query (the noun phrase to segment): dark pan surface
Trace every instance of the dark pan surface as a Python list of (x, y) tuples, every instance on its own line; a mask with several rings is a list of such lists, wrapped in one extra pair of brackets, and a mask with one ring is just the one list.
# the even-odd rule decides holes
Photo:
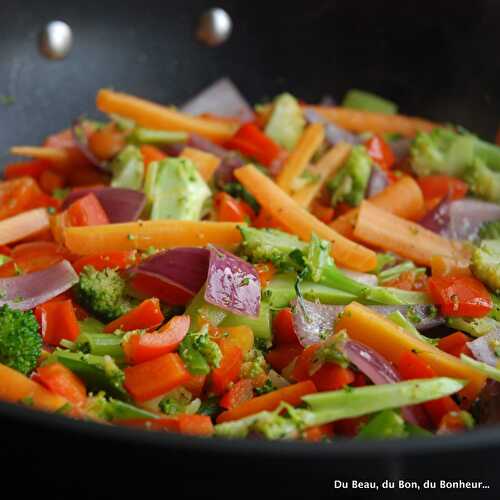
[[(253, 2), (219, 1), (233, 17), (235, 32), (228, 43), (214, 50), (196, 43), (193, 35), (199, 14), (213, 3), (202, 1), (116, 1), (84, 2), (19, 0), (2, 0), (0, 22), (0, 94), (15, 97), (13, 106), (0, 106), (0, 151), (4, 154), (10, 145), (37, 143), (47, 134), (66, 127), (80, 113), (94, 114), (95, 91), (105, 85), (162, 102), (179, 104), (222, 75), (230, 76), (251, 101), (268, 98), (285, 89), (312, 103), (328, 93), (340, 98), (348, 88), (357, 87), (377, 92), (398, 102), (403, 112), (461, 124), (487, 138), (492, 138), (498, 124), (500, 97), (498, 58), (500, 6), (495, 0), (478, 1), (473, 4), (447, 1), (415, 2), (388, 1), (372, 3), (345, 1)], [(500, 452), (500, 429), (485, 429), (455, 438), (387, 443), (339, 443), (332, 446), (310, 446), (298, 443), (226, 442), (142, 433), (81, 423), (0, 404), (0, 459), (14, 466), (28, 463), (39, 472), (36, 480), (58, 492), (87, 491), (89, 477), (99, 477), (102, 469), (123, 476), (124, 464), (133, 464), (141, 474), (175, 475), (185, 492), (204, 493), (223, 477), (229, 485), (250, 491), (272, 472), (275, 490), (290, 494), (303, 492), (308, 483), (333, 494), (332, 479), (352, 477), (421, 478), (443, 477), (472, 479), (493, 476), (494, 453)], [(55, 19), (65, 20), (73, 27), (75, 46), (67, 60), (55, 62), (42, 58), (37, 51), (36, 36), (43, 23)], [(52, 481), (50, 461), (40, 450), (59, 460), (58, 485)], [(66, 458), (68, 451), (83, 474), (76, 474)], [(140, 485), (132, 478), (127, 487), (133, 492)], [(110, 481), (109, 490), (119, 491), (116, 481)], [(197, 480), (192, 480), (191, 470), (197, 470)]]

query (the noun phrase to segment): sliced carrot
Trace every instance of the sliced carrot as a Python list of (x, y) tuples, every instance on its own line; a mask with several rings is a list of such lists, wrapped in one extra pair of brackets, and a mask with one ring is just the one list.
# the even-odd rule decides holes
[[(405, 176), (368, 200), (377, 207), (387, 211), (405, 219), (416, 220), (423, 216), (425, 211), (425, 207), (422, 192), (416, 181), (409, 176)], [(330, 226), (338, 232), (349, 238), (354, 238), (354, 228), (359, 211), (358, 207), (350, 210), (335, 219)]]
[(48, 215), (46, 209), (42, 208), (27, 211), (0, 221), (0, 245), (8, 244), (30, 237), (48, 229), (50, 227)]
[(209, 181), (212, 177), (215, 171), (219, 165), (221, 160), (214, 155), (198, 149), (189, 147), (186, 147), (181, 153), (181, 157), (189, 159), (194, 163), (200, 174), (205, 181)]
[(62, 396), (72, 403), (78, 405), (82, 405), (86, 400), (87, 393), (84, 383), (70, 370), (65, 366), (60, 363), (56, 362), (39, 367), (37, 371), (37, 375), (41, 382), (50, 390), (54, 393)]
[(391, 362), (398, 363), (403, 353), (414, 350), (420, 354), (418, 355), (431, 366), (439, 376), (448, 376), (468, 380), (468, 385), (460, 392), (470, 403), (474, 400), (484, 385), (486, 379), (483, 374), (464, 364), (458, 359), (411, 335), (394, 323), (383, 316), (358, 303), (354, 302), (347, 306), (335, 327), (336, 331), (345, 329), (350, 337), (365, 344), (374, 349)]
[(287, 192), (291, 191), (292, 181), (303, 173), (317, 150), (322, 143), (324, 138), (324, 126), (318, 123), (313, 123), (306, 128), (294, 149), (286, 160), (276, 180), (278, 186)]
[(458, 259), (440, 255), (434, 255), (431, 259), (431, 268), (433, 277), (450, 276), (471, 276), (471, 273), (468, 259)]
[(46, 160), (57, 165), (64, 165), (68, 163), (70, 158), (66, 149), (56, 147), (36, 146), (14, 146), (10, 148), (10, 154), (14, 156), (20, 156), (33, 158), (41, 160)]
[(40, 384), (32, 380), (21, 373), (5, 365), (0, 364), (0, 400), (15, 403), (25, 402), (31, 404), (34, 408), (47, 411), (57, 411), (69, 404), (67, 399), (47, 389)]
[(275, 267), (272, 263), (268, 262), (269, 263), (259, 263), (254, 266), (257, 272), (261, 286), (261, 288), (265, 288), (270, 282), (273, 278), (277, 271)]
[(217, 142), (223, 142), (229, 139), (236, 131), (232, 124), (195, 117), (184, 114), (167, 107), (124, 93), (115, 92), (108, 89), (102, 89), (98, 92), (96, 101), (98, 109), (105, 113), (115, 113), (134, 120), (138, 124), (145, 127), (168, 130), (180, 130), (201, 135)]
[(217, 419), (217, 423), (240, 419), (250, 415), (258, 413), (262, 411), (271, 411), (277, 408), (281, 402), (285, 402), (291, 405), (299, 405), (302, 401), (302, 396), (317, 392), (315, 385), (312, 381), (309, 380), (284, 387), (266, 394), (256, 397), (230, 410), (224, 412), (219, 415)]
[(339, 143), (328, 151), (311, 169), (311, 173), (318, 175), (318, 180), (313, 183), (307, 185), (293, 194), (293, 199), (303, 207), (308, 208), (314, 199), (318, 196), (326, 181), (334, 175), (340, 168), (348, 157), (351, 149), (350, 145), (343, 143)]
[(158, 298), (151, 298), (145, 300), (140, 304), (125, 314), (116, 319), (105, 326), (104, 332), (111, 333), (117, 330), (128, 331), (144, 329), (151, 329), (160, 326), (164, 319)]
[(416, 117), (410, 117), (402, 115), (390, 115), (381, 113), (371, 112), (340, 107), (314, 106), (307, 106), (313, 109), (328, 120), (348, 130), (361, 133), (362, 132), (370, 131), (377, 134), (392, 133), (398, 133), (408, 137), (412, 137), (419, 131), (429, 132), (440, 125), (424, 119)]
[(64, 229), (64, 237), (66, 245), (74, 254), (85, 255), (98, 254), (113, 251), (133, 250), (137, 249), (145, 250), (152, 246), (162, 249), (183, 246), (205, 246), (209, 243), (229, 249), (233, 249), (241, 242), (241, 235), (237, 228), (237, 223), (202, 221), (159, 220), (105, 225), (90, 227), (73, 227)]
[(419, 264), (430, 266), (434, 255), (438, 255), (453, 258), (465, 255), (464, 246), (460, 243), (446, 239), (414, 222), (409, 221), (389, 213), (379, 208), (367, 201), (362, 201), (354, 232), (356, 238), (368, 244), (385, 250), (394, 252)]
[(332, 255), (339, 264), (360, 271), (370, 271), (376, 266), (376, 253), (347, 239), (328, 226), (324, 224), (302, 207), (265, 175), (252, 165), (248, 165), (235, 170), (235, 176), (271, 215), (277, 219), (292, 232), (298, 235), (302, 239), (308, 242), (313, 232), (319, 237), (332, 242)]
[(99, 159), (106, 160), (110, 160), (124, 148), (126, 144), (124, 133), (117, 129), (116, 124), (110, 122), (109, 124), (91, 133), (88, 138), (88, 145), (90, 149)]

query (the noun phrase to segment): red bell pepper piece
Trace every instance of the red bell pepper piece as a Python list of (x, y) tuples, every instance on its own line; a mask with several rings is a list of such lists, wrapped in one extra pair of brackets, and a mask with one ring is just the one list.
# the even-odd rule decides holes
[(242, 379), (233, 385), (225, 395), (221, 399), (219, 403), (221, 407), (229, 410), (249, 400), (253, 397), (253, 385), (252, 380), (248, 379)]
[(372, 161), (378, 165), (385, 170), (389, 170), (394, 164), (396, 160), (393, 152), (389, 145), (378, 135), (374, 135), (365, 142), (365, 146)]
[(438, 434), (447, 434), (459, 432), (467, 430), (467, 426), (462, 414), (460, 412), (452, 411), (443, 416), (439, 425), (438, 430)]
[(136, 307), (120, 317), (106, 325), (103, 332), (111, 333), (119, 329), (125, 331), (129, 331), (143, 329), (151, 329), (156, 328), (162, 324), (165, 319), (161, 310), (160, 303), (157, 297), (145, 300)]
[(352, 383), (355, 379), (354, 372), (348, 368), (345, 368), (335, 363), (324, 363), (319, 370), (314, 373), (311, 378), (319, 391), (331, 391), (340, 389)]
[(462, 198), (467, 194), (468, 186), (465, 182), (457, 178), (445, 175), (431, 175), (429, 176), (420, 177), (417, 181), (422, 191), (423, 195), (426, 200), (431, 200), (437, 198), (442, 200), (445, 196), (449, 196), (451, 200), (458, 200)]
[(259, 263), (254, 266), (257, 272), (261, 286), (261, 288), (266, 288), (276, 273), (276, 269), (273, 264), (269, 263)]
[(321, 347), (321, 343), (317, 343), (307, 347), (300, 355), (297, 359), (292, 374), (293, 378), (298, 381), (303, 381), (311, 378), (310, 370), (312, 361), (315, 354), (317, 350)]
[(35, 201), (43, 194), (35, 180), (30, 177), (21, 177), (6, 181), (0, 183), (0, 220), (16, 215), (28, 209), (32, 208)]
[(472, 354), (470, 350), (466, 344), (472, 340), (468, 336), (461, 332), (456, 332), (440, 339), (438, 346), (440, 349), (448, 353), (457, 357), (460, 357), (461, 354), (465, 354), (471, 356)]
[(84, 197), (80, 198), (69, 206), (67, 210), (67, 220), (71, 226), (91, 226), (95, 225), (110, 224), (109, 219), (105, 211), (96, 196), (92, 192)]
[(196, 398), (200, 398), (203, 392), (207, 377), (206, 375), (191, 375), (190, 379), (183, 386)]
[(37, 371), (37, 377), (40, 382), (53, 392), (62, 396), (75, 405), (81, 405), (85, 403), (87, 394), (85, 385), (72, 371), (60, 363), (56, 362), (39, 367)]
[(164, 355), (137, 365), (125, 368), (124, 372), (125, 376), (124, 386), (136, 401), (141, 402), (151, 399), (166, 393), (175, 388), (182, 385), (190, 379), (190, 375), (179, 355), (176, 353), (169, 353)]
[(268, 352), (265, 356), (266, 360), (272, 367), (276, 371), (280, 372), (292, 362), (296, 358), (304, 351), (299, 345), (295, 344), (283, 344), (285, 345), (278, 346)]
[(492, 309), (493, 305), (489, 292), (481, 282), (472, 276), (442, 276), (428, 278), (428, 286), (429, 292), (434, 300), (441, 308), (441, 312), (447, 316), (455, 316), (478, 317), (487, 315)]
[(65, 177), (51, 170), (45, 170), (40, 174), (39, 179), (39, 183), (41, 188), (48, 194), (52, 194), (54, 190), (63, 188), (65, 184)]
[(275, 344), (280, 345), (291, 344), (300, 346), (300, 343), (295, 332), (293, 324), (293, 314), (291, 308), (284, 308), (277, 313), (273, 321), (273, 329)]
[(214, 432), (214, 427), (210, 417), (205, 415), (197, 415), (181, 414), (177, 416), (178, 422), (178, 431), (182, 434), (202, 436), (211, 436)]
[(304, 440), (311, 442), (318, 442), (322, 441), (326, 439), (331, 439), (334, 435), (334, 426), (333, 422), (328, 424), (324, 424), (320, 426), (316, 426), (308, 428), (304, 432)]
[(241, 126), (234, 136), (225, 144), (226, 148), (239, 151), (246, 156), (253, 158), (265, 166), (270, 166), (274, 160), (278, 158), (283, 150), (271, 139), (264, 134), (255, 124), (248, 123)]
[(172, 317), (159, 331), (140, 334), (138, 333), (130, 335), (124, 343), (123, 348), (127, 361), (132, 364), (140, 364), (176, 350), (186, 335), (188, 331), (190, 323), (190, 317), (186, 315)]
[(211, 385), (213, 392), (217, 395), (223, 394), (227, 389), (230, 383), (236, 381), (239, 377), (243, 360), (243, 354), (241, 349), (233, 343), (227, 340), (221, 339), (216, 339), (222, 352), (222, 359), (219, 366), (211, 371)]
[[(402, 378), (406, 380), (425, 378), (432, 378), (438, 376), (433, 368), (416, 354), (410, 351), (408, 351), (401, 356), (398, 365), (398, 370)], [(449, 395), (441, 398), (423, 403), (425, 409), (435, 427), (438, 427), (444, 415), (452, 411), (460, 411), (459, 407)]]
[(324, 223), (327, 224), (331, 223), (335, 215), (335, 211), (332, 206), (327, 206), (317, 202), (313, 202), (311, 209), (311, 213), (320, 220)]
[(80, 258), (73, 263), (73, 267), (77, 273), (81, 273), (85, 266), (93, 266), (96, 270), (101, 271), (106, 268), (125, 269), (135, 263), (135, 252), (127, 250), (128, 251), (118, 251), (110, 252), (98, 255), (89, 255)]
[(155, 161), (159, 161), (166, 158), (168, 156), (162, 151), (157, 147), (150, 145), (143, 145), (139, 148), (142, 155), (145, 167), (146, 167), (151, 163)]
[(246, 222), (254, 220), (256, 216), (252, 208), (247, 203), (242, 200), (237, 199), (224, 192), (218, 192), (215, 197), (214, 201), (217, 214), (218, 221), (225, 222)]
[(28, 176), (33, 178), (38, 179), (42, 173), (51, 167), (51, 163), (46, 160), (33, 160), (29, 161), (25, 161), (16, 163), (9, 164), (5, 167), (4, 172), (4, 177), (9, 180), (15, 178)]
[(163, 302), (171, 306), (176, 305), (186, 305), (193, 297), (194, 295), (174, 285), (161, 280), (153, 276), (137, 273), (132, 279), (130, 283), (132, 288), (141, 295), (145, 297), (153, 296), (158, 298)]
[(334, 423), (334, 430), (336, 434), (346, 437), (352, 438), (356, 436), (369, 419), (369, 416), (361, 416), (347, 419), (343, 419), (339, 420)]
[(35, 311), (35, 315), (40, 325), (42, 337), (47, 344), (58, 346), (63, 338), (64, 339), (72, 341), (76, 340), (80, 332), (79, 326), (71, 300), (64, 300), (60, 301), (52, 301), (36, 306)]

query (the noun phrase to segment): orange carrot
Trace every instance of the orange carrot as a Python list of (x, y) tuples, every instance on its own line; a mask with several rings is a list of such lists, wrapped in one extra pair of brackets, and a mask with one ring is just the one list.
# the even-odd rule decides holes
[(30, 403), (34, 408), (49, 411), (56, 411), (68, 404), (68, 400), (63, 397), (48, 390), (38, 383), (19, 372), (5, 365), (0, 364), (0, 400), (15, 403), (25, 401)]
[(198, 221), (157, 220), (159, 221), (143, 221), (128, 223), (103, 225), (90, 227), (69, 227), (64, 229), (64, 237), (66, 246), (75, 254), (82, 255), (100, 254), (111, 251), (132, 250), (138, 249), (145, 250), (151, 246), (163, 249), (181, 246), (204, 246), (209, 243), (229, 249), (233, 249), (241, 242), (241, 237), (237, 227), (237, 223), (222, 222)]
[(347, 239), (320, 221), (301, 206), (271, 180), (252, 165), (247, 165), (236, 170), (234, 174), (247, 190), (258, 200), (262, 207), (287, 228), (302, 239), (308, 242), (313, 232), (319, 237), (332, 242), (332, 255), (342, 265), (360, 271), (370, 271), (376, 266), (376, 253)]
[(205, 181), (209, 181), (212, 177), (215, 171), (220, 163), (220, 159), (214, 155), (195, 148), (185, 147), (180, 156), (184, 158), (190, 159), (195, 165), (200, 173), (200, 174)]
[(66, 164), (69, 158), (67, 151), (62, 148), (38, 146), (14, 146), (10, 148), (10, 154), (14, 156), (20, 156), (33, 158), (43, 160), (48, 160), (55, 164)]
[(391, 115), (380, 113), (357, 110), (340, 107), (314, 106), (307, 106), (314, 110), (325, 118), (339, 126), (348, 130), (356, 132), (363, 132), (370, 131), (377, 134), (392, 133), (398, 133), (408, 137), (412, 137), (419, 131), (429, 132), (440, 125), (424, 119), (416, 117), (410, 117), (402, 115)]
[(42, 208), (27, 211), (0, 221), (0, 245), (9, 244), (14, 242), (31, 236), (46, 230), (50, 227), (48, 215), (46, 209)]
[(81, 405), (86, 402), (87, 395), (86, 388), (83, 382), (69, 369), (60, 363), (56, 362), (39, 367), (37, 371), (37, 375), (41, 382), (53, 392), (62, 396), (75, 405)]
[(377, 207), (369, 202), (363, 201), (360, 208), (354, 232), (356, 238), (370, 245), (394, 252), (419, 264), (430, 266), (432, 261), (432, 257), (436, 255), (451, 257), (464, 255), (464, 248), (461, 243), (449, 240), (438, 235), (413, 222), (405, 220)]
[(254, 345), (254, 335), (252, 329), (246, 325), (239, 325), (241, 326), (223, 327), (219, 327), (212, 332), (214, 337), (224, 339), (240, 348), (244, 355), (250, 352)]
[[(415, 180), (409, 176), (405, 176), (376, 195), (369, 199), (370, 203), (380, 208), (405, 219), (416, 220), (424, 214), (425, 210), (424, 200), (421, 189)], [(359, 211), (359, 208), (354, 208), (335, 219), (329, 226), (348, 238), (353, 238), (354, 228)]]
[(232, 124), (195, 117), (184, 114), (172, 109), (128, 94), (116, 92), (108, 89), (102, 89), (98, 92), (96, 101), (98, 109), (106, 114), (115, 113), (134, 120), (139, 125), (155, 129), (174, 130), (180, 130), (198, 134), (217, 142), (223, 142), (229, 139), (235, 132), (235, 128)]
[(277, 408), (281, 402), (286, 402), (291, 405), (296, 405), (300, 404), (302, 400), (302, 396), (317, 392), (314, 383), (309, 380), (290, 385), (260, 396), (255, 397), (230, 410), (224, 412), (219, 415), (217, 419), (217, 423), (240, 419), (250, 415), (258, 413), (262, 411), (271, 411)]
[(312, 173), (319, 176), (318, 180), (313, 183), (307, 185), (293, 194), (293, 199), (303, 207), (308, 208), (312, 202), (318, 195), (327, 180), (335, 174), (337, 170), (341, 167), (349, 154), (351, 146), (344, 143), (340, 143), (331, 149), (310, 169)]
[(324, 126), (318, 123), (313, 123), (306, 128), (294, 149), (286, 160), (276, 180), (277, 184), (286, 192), (291, 192), (292, 181), (303, 173), (316, 151), (322, 143), (324, 138)]
[(471, 402), (473, 401), (482, 388), (486, 379), (484, 375), (463, 363), (457, 358), (440, 350), (432, 345), (413, 336), (391, 321), (370, 309), (357, 303), (353, 302), (346, 307), (335, 327), (337, 331), (345, 329), (350, 337), (369, 346), (374, 349), (387, 359), (395, 364), (398, 363), (403, 353), (414, 350), (434, 369), (439, 376), (446, 376), (464, 379), (469, 381), (468, 385), (462, 391), (463, 395)]
[(468, 259), (458, 259), (436, 255), (431, 258), (431, 273), (433, 277), (450, 276), (471, 276), (471, 273)]

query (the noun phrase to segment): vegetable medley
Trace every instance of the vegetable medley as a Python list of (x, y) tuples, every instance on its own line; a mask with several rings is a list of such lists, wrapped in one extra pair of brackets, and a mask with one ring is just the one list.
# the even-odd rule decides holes
[(349, 91), (340, 105), (310, 105), (287, 93), (251, 108), (231, 82), (223, 78), (178, 110), (104, 88), (97, 93), (97, 108), (107, 116), (105, 122), (80, 118), (68, 129), (49, 136), (42, 146), (16, 146), (10, 152), (27, 159), (6, 165), (0, 187), (0, 399), (75, 418), (146, 429), (207, 436), (334, 441), (345, 436), (357, 439), (398, 438), (460, 432), (494, 420), (500, 377), (500, 148), (459, 127), (397, 114), (397, 104), (360, 90)]

